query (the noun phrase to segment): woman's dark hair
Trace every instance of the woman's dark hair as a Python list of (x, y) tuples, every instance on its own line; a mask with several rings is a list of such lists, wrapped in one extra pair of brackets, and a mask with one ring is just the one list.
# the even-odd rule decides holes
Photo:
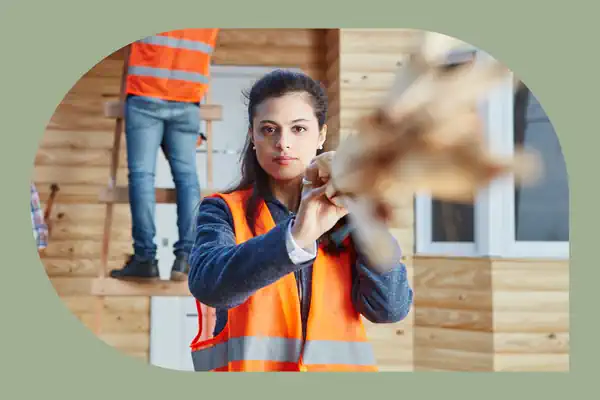
[[(249, 91), (244, 93), (248, 103), (247, 107), (248, 113), (249, 128), (252, 129), (256, 109), (260, 104), (269, 99), (283, 96), (289, 93), (306, 93), (311, 100), (316, 118), (320, 129), (324, 126), (327, 118), (328, 100), (324, 86), (304, 73), (287, 70), (276, 70), (267, 74), (255, 82)], [(250, 228), (255, 234), (255, 221), (260, 201), (271, 195), (268, 175), (259, 164), (250, 135), (248, 134), (241, 158), (241, 178), (238, 184), (225, 192), (229, 193), (234, 191), (254, 188), (252, 194), (248, 200), (246, 218)], [(321, 154), (323, 150), (317, 150), (317, 154)]]

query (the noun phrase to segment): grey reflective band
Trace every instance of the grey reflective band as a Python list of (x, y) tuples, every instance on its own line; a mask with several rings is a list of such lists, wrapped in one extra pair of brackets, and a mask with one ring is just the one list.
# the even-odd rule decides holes
[(296, 362), (299, 360), (302, 344), (300, 339), (277, 338), (267, 337), (242, 337), (238, 338), (232, 338), (227, 342), (217, 344), (208, 348), (192, 352), (192, 358), (195, 371), (207, 371), (226, 366), (230, 362), (248, 360), (265, 361), (288, 362)]
[(376, 361), (370, 342), (323, 341), (306, 341), (303, 356), (303, 363), (307, 365), (314, 364), (327, 364), (350, 365), (375, 365)]
[(204, 74), (178, 70), (172, 70), (161, 68), (134, 66), (128, 67), (128, 74), (130, 75), (145, 76), (150, 77), (172, 79), (190, 81), (195, 83), (208, 84), (209, 80)]
[(159, 45), (174, 48), (184, 49), (188, 50), (197, 51), (208, 54), (211, 54), (213, 51), (213, 47), (205, 43), (197, 41), (193, 41), (188, 39), (183, 39), (166, 36), (155, 35), (157, 36), (150, 36), (140, 40), (140, 43), (155, 45)]
[[(297, 339), (254, 337), (243, 337), (241, 338), (233, 338), (224, 343), (220, 343), (202, 350), (192, 351), (192, 359), (195, 371), (208, 371), (223, 367), (233, 361), (263, 361), (286, 362), (299, 362), (302, 345), (301, 340)], [(306, 341), (304, 349), (303, 364), (374, 365), (376, 361), (370, 343), (364, 342), (318, 341)]]

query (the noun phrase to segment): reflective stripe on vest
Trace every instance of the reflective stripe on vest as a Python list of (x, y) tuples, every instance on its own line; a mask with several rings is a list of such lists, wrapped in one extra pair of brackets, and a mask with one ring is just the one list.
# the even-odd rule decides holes
[(370, 342), (353, 342), (317, 340), (307, 340), (304, 346), (303, 363), (307, 365), (314, 364), (362, 365), (372, 365), (377, 364)]
[(154, 36), (150, 36), (143, 39), (139, 40), (140, 43), (163, 46), (167, 47), (176, 48), (194, 51), (198, 51), (206, 54), (210, 54), (214, 51), (213, 47), (206, 43), (192, 40), (188, 39), (176, 38), (168, 36), (156, 35)]
[(257, 337), (242, 337), (238, 338), (232, 338), (225, 342), (216, 344), (213, 346), (205, 349), (193, 351), (192, 356), (195, 371), (207, 371), (226, 366), (231, 361), (255, 360), (264, 361), (289, 362), (297, 362), (300, 355), (302, 344), (301, 339)]
[(136, 66), (130, 66), (128, 69), (128, 74), (130, 75), (145, 76), (159, 78), (182, 80), (197, 83), (206, 84), (209, 82), (208, 77), (199, 73), (177, 70), (172, 70), (163, 68), (159, 68)]
[[(301, 339), (255, 337), (242, 337), (240, 338), (232, 338), (227, 341), (202, 350), (192, 351), (192, 358), (195, 371), (208, 371), (227, 366), (228, 362), (239, 361), (259, 361), (290, 362), (295, 363), (299, 361), (302, 347)], [(364, 342), (317, 341), (308, 341), (304, 345), (303, 364), (307, 365), (316, 364), (357, 365), (374, 365), (376, 361), (370, 343)]]

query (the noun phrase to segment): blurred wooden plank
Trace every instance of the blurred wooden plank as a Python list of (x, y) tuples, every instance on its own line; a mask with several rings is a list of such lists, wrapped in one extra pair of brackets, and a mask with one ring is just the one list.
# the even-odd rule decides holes
[[(96, 167), (100, 166), (109, 169), (111, 162), (111, 151), (109, 148), (103, 149), (87, 149), (83, 151), (74, 151), (69, 148), (46, 148), (42, 147), (37, 151), (35, 161), (35, 166), (76, 167)], [(119, 154), (119, 163), (123, 168), (126, 164), (127, 160), (126, 150), (122, 149)]]
[(415, 369), (428, 368), (440, 369), (452, 371), (475, 372), (490, 372), (494, 370), (494, 357), (493, 353), (479, 353), (459, 350), (432, 348), (419, 346), (415, 346), (414, 352), (415, 362)]
[[(91, 259), (87, 259), (77, 258), (73, 259), (65, 258), (52, 258), (44, 257), (42, 260), (47, 275), (51, 278), (77, 278), (86, 277), (91, 278), (97, 276), (98, 270), (101, 266), (100, 260), (95, 258)], [(125, 261), (120, 258), (114, 258), (109, 260), (108, 267), (110, 269), (123, 267), (122, 266)]]
[(568, 372), (570, 368), (570, 358), (569, 354), (501, 354), (496, 356), (494, 362), (495, 366), (494, 370), (504, 372)]
[[(75, 241), (82, 240), (101, 240), (103, 235), (103, 226), (100, 224), (75, 224), (61, 220), (56, 220), (52, 218), (54, 222), (51, 239), (54, 241), (62, 241), (71, 240)], [(130, 224), (120, 221), (111, 226), (111, 240), (118, 241), (131, 241), (131, 233)]]
[(415, 276), (415, 285), (420, 287), (420, 291), (429, 290), (446, 290), (453, 289), (462, 290), (489, 291), (491, 294), (492, 281), (491, 267), (489, 261), (484, 259), (465, 259), (445, 257), (438, 257), (432, 258), (419, 256), (414, 256)]
[[(493, 312), (489, 311), (456, 310), (448, 309), (443, 309), (415, 307), (415, 325), (418, 327), (430, 327), (447, 328), (486, 332), (492, 332), (494, 328)], [(420, 290), (416, 288), (416, 294)]]
[[(35, 167), (33, 180), (42, 184), (49, 184), (56, 183), (60, 186), (65, 184), (82, 185), (106, 185), (110, 176), (110, 171), (107, 167), (90, 166), (75, 168), (67, 166), (52, 166), (44, 165)], [(128, 182), (128, 171), (126, 167), (122, 167), (117, 170), (117, 182)]]
[(486, 311), (491, 311), (493, 304), (493, 297), (491, 291), (481, 290), (457, 289), (453, 288), (449, 289), (444, 289), (440, 288), (432, 289), (422, 288), (415, 297), (415, 303), (416, 307), (434, 308), (459, 310)]
[(544, 313), (548, 312), (569, 313), (570, 309), (570, 297), (568, 291), (494, 291), (493, 296), (493, 306), (495, 312), (537, 312)]
[[(368, 50), (360, 53), (349, 53), (343, 52), (340, 58), (340, 70), (346, 72), (359, 72), (363, 73), (372, 72), (386, 72), (395, 71), (403, 65), (406, 59), (406, 55), (394, 53), (370, 53)], [(345, 45), (342, 42), (342, 52)]]
[[(138, 313), (146, 313), (149, 311), (150, 303), (150, 298), (144, 297), (108, 297), (104, 299), (103, 310), (104, 313), (113, 314), (117, 314), (125, 313), (129, 314)], [(76, 314), (80, 314), (88, 312), (94, 308), (95, 296), (89, 295), (81, 296), (62, 296), (61, 299), (67, 308), (72, 312)]]
[(187, 281), (179, 282), (164, 280), (160, 280), (152, 282), (130, 282), (109, 278), (95, 278), (91, 285), (91, 294), (95, 295), (110, 296), (173, 296), (184, 297), (191, 296), (188, 287)]
[(546, 333), (547, 332), (523, 333), (500, 333), (494, 333), (494, 349), (496, 354), (554, 354), (552, 353), (562, 354), (569, 353), (570, 347), (569, 340), (570, 336), (568, 332)]
[(54, 277), (50, 279), (50, 282), (59, 296), (72, 296), (89, 295), (91, 288), (91, 280), (94, 278), (84, 277)]
[(569, 261), (523, 260), (493, 260), (492, 265), (492, 276), (494, 283), (494, 291), (563, 291), (568, 292), (570, 289)]
[[(101, 242), (94, 240), (54, 240), (49, 242), (45, 252), (45, 259), (51, 258), (72, 259), (90, 259), (99, 258), (101, 253)], [(126, 256), (132, 252), (131, 240), (126, 241), (112, 241), (110, 247), (110, 251), (109, 258), (114, 259), (120, 257), (125, 260)]]
[(417, 43), (415, 39), (419, 38), (416, 36), (417, 30), (409, 29), (347, 29), (345, 28), (341, 30), (341, 38), (343, 42), (343, 49), (345, 53), (360, 53), (364, 52), (381, 53), (398, 53), (403, 54), (409, 51)]
[(457, 350), (479, 353), (488, 353), (492, 354), (494, 351), (494, 334), (490, 332), (469, 331), (465, 330), (433, 327), (423, 327), (419, 326), (415, 331), (414, 345), (424, 348), (431, 348)]
[[(55, 204), (53, 212), (55, 218), (65, 224), (71, 223), (78, 224), (103, 224), (105, 216), (104, 213), (106, 206), (102, 204)], [(118, 225), (129, 225), (131, 221), (131, 217), (129, 205), (125, 204), (117, 204), (113, 206), (114, 223)], [(96, 198), (98, 193), (97, 191)]]
[(245, 45), (251, 47), (286, 47), (313, 48), (314, 44), (319, 42), (322, 38), (325, 32), (320, 29), (297, 29), (293, 28), (287, 29), (257, 29), (249, 28), (247, 29), (221, 29), (218, 36), (217, 49), (221, 46), (228, 47)]
[[(52, 129), (48, 128), (43, 135), (40, 145), (41, 148), (65, 148), (74, 151), (87, 151), (91, 149), (112, 149), (113, 141), (113, 133), (109, 130), (99, 130), (89, 131)], [(107, 120), (105, 117), (99, 119), (110, 125), (111, 130), (114, 128), (114, 121)]]
[[(103, 313), (102, 318), (102, 333), (138, 333), (149, 334), (150, 328), (150, 317), (149, 313), (125, 313), (113, 314)], [(92, 311), (80, 314), (76, 314), (77, 318), (89, 329), (91, 330), (94, 323), (94, 315)]]
[(550, 310), (546, 312), (527, 312), (511, 311), (507, 312), (497, 311), (493, 312), (493, 327), (495, 332), (500, 333), (521, 333), (525, 332), (534, 333), (556, 333), (569, 332), (569, 327), (570, 323), (569, 312), (554, 312)]

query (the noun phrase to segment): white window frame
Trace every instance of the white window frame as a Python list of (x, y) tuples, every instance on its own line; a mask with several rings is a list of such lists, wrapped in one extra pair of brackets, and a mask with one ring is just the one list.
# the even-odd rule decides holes
[[(515, 226), (514, 179), (510, 175), (495, 180), (478, 194), (474, 207), (474, 242), (433, 242), (432, 237), (432, 198), (425, 194), (417, 195), (415, 201), (415, 254), (420, 255), (470, 257), (517, 258), (570, 259), (570, 242), (539, 242), (515, 241)], [(486, 138), (490, 150), (497, 154), (512, 155), (514, 151), (513, 107), (514, 101), (514, 82), (511, 74), (505, 82), (491, 92), (489, 97), (481, 105), (482, 118), (484, 122)], [(491, 56), (477, 49), (477, 58), (485, 59)]]

